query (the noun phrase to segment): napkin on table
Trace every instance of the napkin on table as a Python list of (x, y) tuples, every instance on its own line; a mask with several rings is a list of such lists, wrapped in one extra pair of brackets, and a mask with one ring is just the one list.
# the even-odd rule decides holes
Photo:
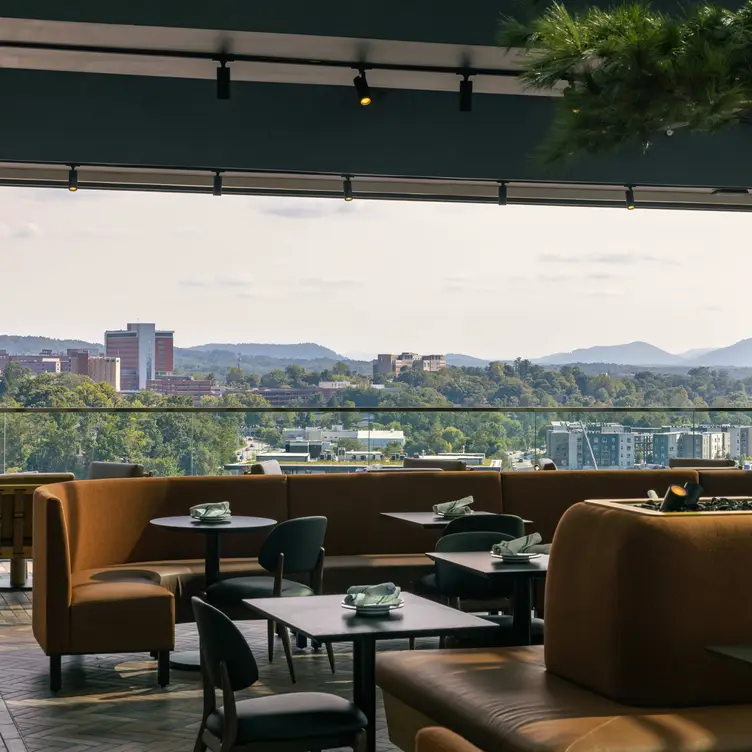
[(534, 533), (529, 535), (509, 541), (503, 541), (492, 546), (492, 553), (497, 555), (528, 553), (535, 553), (532, 549), (542, 542), (542, 536), (538, 533)]
[(470, 514), (472, 510), (469, 509), (469, 506), (474, 503), (474, 499), (471, 495), (458, 500), (437, 504), (433, 506), (434, 513), (449, 514)]
[(344, 603), (358, 607), (369, 606), (386, 606), (397, 605), (400, 601), (400, 596), (401, 588), (390, 582), (369, 586), (353, 586), (348, 588)]
[(193, 506), (189, 510), (190, 516), (196, 519), (205, 519), (209, 518), (214, 519), (231, 516), (229, 501), (223, 501), (214, 503), (205, 503)]

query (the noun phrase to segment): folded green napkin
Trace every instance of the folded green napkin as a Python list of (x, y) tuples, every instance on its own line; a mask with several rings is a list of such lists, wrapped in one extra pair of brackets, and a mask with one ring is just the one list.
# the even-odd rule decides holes
[(231, 516), (229, 501), (223, 501), (214, 503), (205, 503), (193, 506), (189, 511), (191, 517), (195, 519), (219, 519)]
[(448, 515), (456, 515), (471, 514), (472, 510), (468, 508), (474, 501), (472, 495), (459, 500), (442, 503), (434, 505), (433, 508), (434, 513)]
[(353, 605), (357, 607), (370, 606), (386, 606), (397, 605), (400, 601), (400, 595), (401, 589), (392, 582), (369, 586), (353, 586), (348, 589), (344, 601), (349, 605)]
[(528, 553), (536, 553), (532, 550), (536, 545), (541, 543), (542, 539), (541, 534), (534, 533), (529, 535), (509, 541), (503, 541), (492, 546), (492, 553), (498, 555)]

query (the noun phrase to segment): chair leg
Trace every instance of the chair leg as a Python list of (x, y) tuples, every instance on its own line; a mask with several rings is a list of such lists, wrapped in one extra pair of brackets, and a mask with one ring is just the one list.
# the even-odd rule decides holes
[(207, 747), (203, 740), (204, 726), (203, 722), (199, 730), (198, 735), (192, 752), (206, 752)]
[(367, 734), (365, 730), (361, 730), (356, 736), (353, 741), (352, 748), (354, 752), (366, 752), (367, 748)]
[(415, 650), (415, 637), (410, 637), (409, 640), (409, 650)]
[(62, 667), (60, 654), (53, 654), (49, 656), (50, 662), (50, 690), (54, 693), (58, 692), (61, 688), (61, 675)]
[[(273, 661), (274, 655), (274, 641), (275, 629), (276, 625), (274, 621), (269, 620), (267, 623), (268, 631), (268, 658), (270, 663), (274, 662)], [(281, 637), (281, 631), (280, 634)]]
[(280, 634), (291, 679), (292, 683), (296, 683), (296, 680), (293, 662), (290, 637), (288, 629), (282, 625)]
[(158, 682), (159, 686), (164, 688), (170, 684), (170, 651), (166, 650), (161, 650), (157, 652), (158, 670)]
[(335, 672), (335, 662), (332, 644), (327, 642), (325, 646), (330, 666), (331, 672), (333, 675)]

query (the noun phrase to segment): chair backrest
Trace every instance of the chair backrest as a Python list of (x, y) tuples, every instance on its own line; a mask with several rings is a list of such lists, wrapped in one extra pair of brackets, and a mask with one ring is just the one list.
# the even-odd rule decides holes
[(276, 460), (268, 460), (251, 464), (249, 471), (245, 474), (258, 475), (284, 475), (280, 463)]
[(199, 636), (201, 653), (205, 671), (212, 685), (216, 688), (223, 686), (220, 668), (223, 661), (227, 668), (231, 687), (234, 692), (245, 689), (255, 684), (259, 677), (258, 668), (250, 646), (237, 627), (227, 615), (197, 597), (192, 597), (191, 602)]
[(127, 478), (145, 477), (143, 465), (135, 463), (106, 462), (96, 461), (90, 464), (89, 469), (89, 480), (100, 479)]
[(525, 526), (522, 518), (515, 515), (497, 514), (475, 514), (457, 518), (448, 523), (444, 529), (443, 536), (452, 535), (465, 532), (485, 532), (502, 533), (516, 539), (525, 535)]
[(291, 519), (280, 523), (273, 528), (262, 545), (258, 559), (260, 565), (269, 572), (274, 572), (277, 568), (280, 554), (284, 554), (284, 573), (300, 574), (313, 572), (319, 560), (321, 548), (323, 547), (327, 526), (327, 518), (322, 516), (310, 516)]
[(407, 468), (422, 469), (438, 469), (446, 471), (463, 471), (467, 469), (466, 463), (462, 460), (437, 458), (405, 457), (403, 463), (403, 467)]
[(553, 460), (546, 458), (542, 458), (538, 461), (537, 466), (538, 470), (544, 471), (557, 470), (557, 467)]
[(732, 459), (711, 459), (689, 458), (670, 458), (668, 462), (669, 468), (732, 468), (737, 467), (736, 461)]
[[(490, 553), (493, 545), (504, 540), (512, 540), (513, 536), (497, 532), (481, 531), (470, 531), (441, 536), (437, 542), (435, 549), (438, 552), (461, 552), (484, 551)], [(437, 589), (444, 594), (451, 595), (461, 595), (463, 590), (463, 584), (474, 579), (485, 579), (480, 575), (476, 575), (471, 572), (466, 572), (451, 564), (437, 561), (435, 567)]]

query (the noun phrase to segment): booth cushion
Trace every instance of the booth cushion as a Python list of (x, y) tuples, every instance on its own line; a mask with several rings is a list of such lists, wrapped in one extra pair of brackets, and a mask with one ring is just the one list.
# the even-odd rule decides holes
[(503, 512), (534, 520), (532, 529), (542, 535), (544, 542), (551, 543), (558, 523), (565, 511), (574, 504), (588, 499), (609, 498), (629, 498), (646, 497), (649, 490), (655, 490), (661, 498), (671, 484), (678, 483), (682, 485), (688, 481), (698, 482), (698, 473), (693, 470), (641, 470), (571, 471), (559, 470), (551, 473), (508, 472), (501, 474)]
[(584, 752), (588, 750), (619, 750), (625, 752), (691, 752), (727, 750), (737, 752), (748, 749), (752, 731), (752, 705), (706, 708), (646, 710), (617, 703), (573, 684), (546, 671), (541, 647), (480, 649), (459, 651), (403, 651), (377, 655), (377, 682), (383, 691), (391, 739), (407, 752), (411, 752), (410, 736), (421, 728), (440, 723), (483, 750), (498, 752)]
[(172, 649), (174, 645), (174, 597), (167, 589), (145, 577), (122, 573), (115, 577), (113, 572), (81, 572), (73, 575), (70, 614), (71, 643), (65, 653), (130, 652)]
[(500, 473), (490, 472), (469, 473), (465, 472), (402, 472), (388, 473), (326, 474), (288, 477), (289, 518), (321, 514), (329, 519), (325, 544), (327, 556), (418, 553), (433, 550), (438, 533), (383, 516), (381, 512), (431, 511), (432, 505), (472, 495), (475, 501), (473, 508), (478, 511), (501, 512), (500, 489)]

